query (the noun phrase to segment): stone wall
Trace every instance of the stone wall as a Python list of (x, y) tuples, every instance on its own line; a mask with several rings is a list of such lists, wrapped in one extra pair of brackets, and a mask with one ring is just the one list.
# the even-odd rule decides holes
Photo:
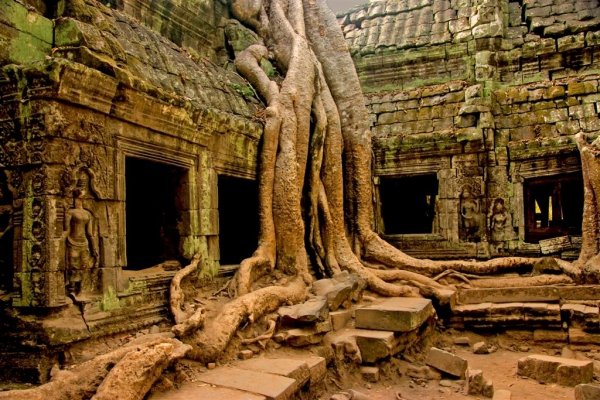
[[(434, 225), (431, 234), (388, 236), (388, 240), (412, 254), (427, 257), (487, 257), (504, 253), (538, 255), (543, 251), (537, 242), (526, 243), (524, 183), (533, 178), (581, 172), (573, 135), (581, 131), (595, 136), (600, 121), (596, 104), (598, 94), (597, 53), (600, 49), (596, 38), (600, 29), (600, 9), (597, 1), (554, 2), (549, 0), (515, 2), (504, 0), (393, 0), (374, 1), (338, 16), (354, 59), (365, 92), (373, 126), (374, 160), (376, 191), (383, 177), (400, 177), (432, 173), (437, 175), (439, 184)], [(467, 239), (461, 230), (464, 223), (461, 213), (465, 188), (475, 201), (482, 232), (479, 240)], [(558, 252), (568, 258), (576, 256), (579, 239), (572, 236)], [(494, 221), (508, 221), (500, 232), (494, 232)], [(382, 232), (383, 223), (379, 202), (376, 226)]]
[[(1, 359), (15, 366), (0, 373), (7, 379), (46, 380), (58, 353), (74, 342), (158, 323), (168, 316), (168, 283), (175, 272), (160, 265), (149, 270), (134, 271), (127, 255), (127, 161), (132, 159), (157, 163), (180, 171), (175, 196), (177, 219), (171, 226), (177, 233), (176, 258), (183, 263), (199, 252), (205, 272), (217, 273), (220, 264), (217, 178), (219, 174), (255, 179), (258, 145), (262, 131), (261, 112), (264, 108), (246, 82), (228, 67), (223, 25), (228, 16), (226, 3), (202, 0), (188, 1), (111, 1), (77, 0), (56, 2), (0, 0), (0, 281)], [(163, 188), (155, 181), (157, 198)], [(68, 326), (57, 321), (72, 321)]]

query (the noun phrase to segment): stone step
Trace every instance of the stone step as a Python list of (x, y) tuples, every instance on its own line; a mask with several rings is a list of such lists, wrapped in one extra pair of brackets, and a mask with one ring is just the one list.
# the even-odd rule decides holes
[(355, 311), (355, 324), (356, 328), (397, 332), (410, 332), (420, 327), (424, 322), (436, 313), (429, 299), (407, 297), (390, 297), (366, 306), (358, 307)]
[(462, 305), (454, 307), (449, 323), (450, 326), (460, 328), (515, 328), (534, 329), (538, 328), (549, 329), (560, 329), (562, 326), (561, 309), (558, 304), (553, 304), (533, 302), (514, 302), (512, 303), (486, 303)]
[(261, 372), (288, 377), (296, 381), (296, 386), (294, 391), (298, 390), (308, 382), (311, 377), (311, 372), (307, 363), (301, 359), (281, 358), (268, 358), (262, 357), (260, 358), (254, 358), (242, 361), (235, 364), (234, 367), (246, 370)]
[(544, 355), (532, 355), (521, 358), (518, 362), (517, 374), (534, 379), (542, 383), (556, 383), (566, 386), (575, 386), (579, 384), (592, 382), (594, 372), (593, 362), (589, 360), (587, 361)]
[(199, 382), (187, 383), (183, 385), (178, 389), (163, 393), (155, 393), (148, 400), (224, 400), (285, 400), (293, 398), (298, 391), (306, 384), (317, 384), (323, 381), (327, 372), (326, 362), (325, 358), (310, 354), (287, 354), (281, 357), (268, 357), (254, 358), (238, 362), (231, 366), (220, 367), (202, 374), (199, 378)]
[(434, 324), (433, 319), (429, 319), (426, 323), (421, 325), (420, 329), (416, 329), (409, 332), (398, 332), (375, 330), (352, 328), (346, 328), (336, 331), (329, 332), (326, 336), (326, 342), (330, 343), (335, 348), (346, 348), (346, 343), (355, 341), (357, 346), (360, 351), (361, 357), (363, 363), (374, 363), (378, 361), (395, 355), (403, 351), (411, 346), (427, 335)]
[(212, 385), (251, 393), (261, 395), (270, 400), (287, 400), (292, 398), (298, 388), (296, 380), (284, 376), (232, 367), (222, 367), (206, 372), (199, 376), (199, 381)]
[(559, 286), (554, 286), (509, 287), (505, 288), (481, 288), (459, 289), (457, 297), (458, 305), (486, 303), (502, 303), (525, 302), (556, 302), (574, 300), (600, 300), (600, 285)]
[(265, 396), (227, 388), (211, 386), (210, 384), (193, 382), (183, 384), (179, 389), (167, 392), (154, 394), (149, 397), (149, 400), (225, 400), (267, 400)]

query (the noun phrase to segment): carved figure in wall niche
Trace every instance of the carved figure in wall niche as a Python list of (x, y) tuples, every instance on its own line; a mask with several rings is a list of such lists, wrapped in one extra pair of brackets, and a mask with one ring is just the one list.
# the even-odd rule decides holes
[(506, 233), (507, 229), (510, 225), (510, 217), (505, 205), (504, 199), (498, 198), (494, 200), (493, 205), (491, 210), (490, 223), (490, 227), (491, 241), (496, 243), (501, 242), (508, 239)]
[(460, 235), (462, 240), (470, 242), (479, 242), (481, 239), (481, 214), (478, 200), (473, 195), (470, 189), (467, 187), (461, 192), (460, 207), (461, 224)]
[(64, 231), (63, 235), (66, 242), (66, 274), (67, 288), (68, 292), (76, 295), (88, 288), (90, 277), (89, 270), (98, 266), (98, 242), (94, 227), (94, 217), (91, 212), (83, 207), (83, 200), (88, 191), (88, 176), (82, 172), (72, 193), (73, 201), (72, 207), (65, 212)]

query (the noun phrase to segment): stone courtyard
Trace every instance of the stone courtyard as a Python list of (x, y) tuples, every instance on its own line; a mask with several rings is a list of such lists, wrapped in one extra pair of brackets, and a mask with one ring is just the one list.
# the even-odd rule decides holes
[[(261, 160), (270, 107), (258, 85), (245, 78), (236, 61), (258, 40), (261, 30), (239, 21), (235, 3), (253, 4), (252, 0), (54, 0), (0, 0), (0, 399), (36, 398), (54, 398), (56, 381), (78, 371), (106, 369), (96, 385), (119, 364), (110, 357), (117, 352), (149, 345), (159, 350), (159, 373), (147, 365), (132, 374), (152, 378), (141, 396), (123, 392), (117, 399), (374, 399), (600, 399), (600, 279), (579, 280), (569, 269), (586, 251), (585, 223), (599, 220), (584, 196), (598, 197), (585, 181), (596, 172), (586, 171), (579, 138), (594, 142), (600, 129), (600, 0), (375, 0), (332, 5), (356, 70), (368, 114), (372, 159), (369, 179), (372, 231), (408, 256), (440, 263), (459, 260), (536, 259), (532, 266), (515, 265), (499, 273), (478, 275), (444, 267), (425, 281), (413, 276), (418, 291), (405, 297), (380, 295), (356, 272), (328, 270), (327, 251), (318, 248), (306, 257), (314, 275), (302, 300), (289, 299), (265, 315), (249, 312), (218, 359), (207, 363), (189, 356), (191, 346), (177, 340), (215, 320), (236, 296), (240, 266), (262, 240)], [(289, 271), (276, 269), (255, 278), (255, 289), (294, 282)], [(284, 82), (282, 69), (271, 54), (258, 65), (274, 83)], [(375, 260), (367, 266), (389, 278), (394, 272)], [(82, 390), (61, 398), (105, 398)], [(324, 232), (317, 229), (305, 234), (307, 241)], [(175, 296), (174, 281), (187, 302)], [(306, 219), (310, 201), (302, 199)], [(318, 126), (315, 114), (307, 125)]]

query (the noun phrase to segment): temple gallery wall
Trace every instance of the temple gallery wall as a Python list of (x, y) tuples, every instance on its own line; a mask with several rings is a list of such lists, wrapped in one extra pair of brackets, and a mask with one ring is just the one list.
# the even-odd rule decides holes
[[(80, 1), (0, 0), (0, 307), (0, 352), (20, 361), (19, 367), (1, 372), (13, 379), (34, 373), (43, 381), (59, 350), (83, 340), (152, 324), (167, 317), (166, 290), (175, 268), (198, 252), (207, 271), (237, 264), (253, 250), (257, 235), (256, 173), (258, 149), (263, 128), (264, 105), (231, 64), (232, 57), (253, 35), (230, 17), (226, 0), (158, 1)], [(581, 131), (594, 136), (599, 128), (600, 7), (597, 0), (563, 2), (548, 0), (394, 0), (371, 2), (338, 16), (366, 95), (373, 131), (373, 176), (376, 229), (394, 245), (414, 256), (432, 258), (487, 258), (502, 255), (554, 255), (573, 260), (579, 253), (583, 199), (580, 161), (573, 136)], [(28, 356), (44, 348), (45, 361), (33, 363)], [(67, 317), (71, 325), (55, 323)]]

